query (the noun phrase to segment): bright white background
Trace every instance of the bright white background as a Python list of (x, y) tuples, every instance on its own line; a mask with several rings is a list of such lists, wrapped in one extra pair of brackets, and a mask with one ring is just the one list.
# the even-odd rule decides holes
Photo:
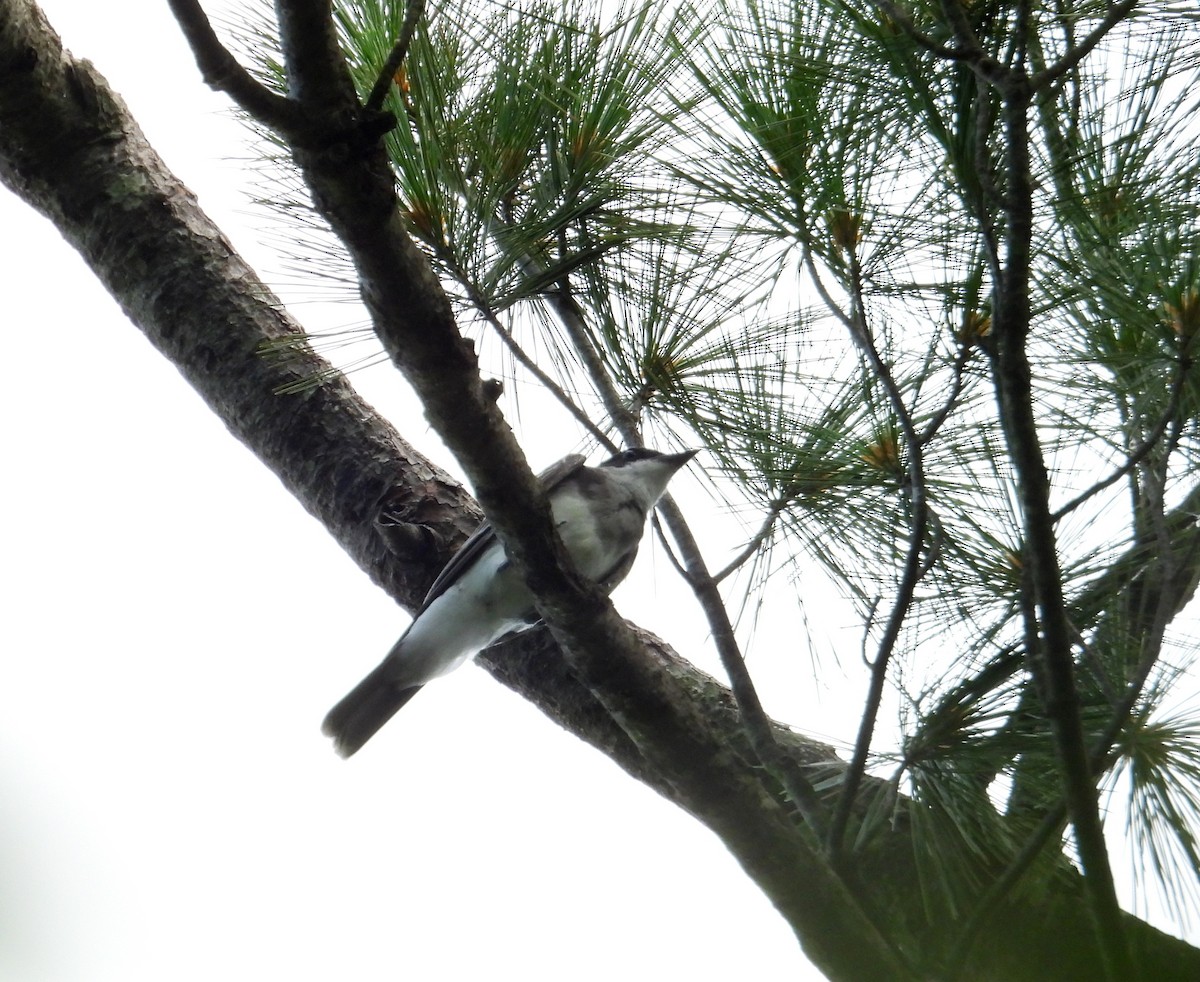
[[(821, 978), (805, 962), (790, 931), (714, 837), (471, 666), (429, 688), (352, 762), (338, 760), (318, 730), (324, 711), (387, 651), (407, 620), (215, 417), (130, 324), (48, 222), (0, 190), (0, 321), (4, 346), (0, 660), (0, 978), (14, 982), (314, 979), (627, 979)], [(246, 199), (245, 140), (222, 98), (206, 90), (161, 0), (100, 5), (90, 0), (44, 0), (43, 8), (70, 50), (93, 61), (130, 105), (150, 140), (247, 257), (268, 275), (279, 263), (264, 247)], [(634, 581), (615, 597), (622, 612), (660, 630), (691, 657), (705, 660), (696, 612), (674, 587), (662, 553), (647, 548)], [(354, 381), (409, 439), (438, 452), (424, 420), (389, 367), (357, 374)], [(790, 635), (792, 674), (768, 680), (770, 709), (797, 720), (829, 710), (813, 683), (806, 645)], [(535, 468), (575, 448), (548, 439), (531, 454)], [(300, 307), (300, 319), (355, 320), (348, 307), (331, 314)]]

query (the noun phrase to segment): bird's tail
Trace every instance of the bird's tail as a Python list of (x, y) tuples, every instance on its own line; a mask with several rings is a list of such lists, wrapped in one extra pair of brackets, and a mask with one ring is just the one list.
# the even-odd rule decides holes
[(384, 672), (386, 661), (370, 673), (329, 712), (322, 725), (323, 732), (334, 740), (336, 750), (343, 758), (353, 755), (401, 708), (423, 687), (419, 685), (402, 688), (396, 686)]

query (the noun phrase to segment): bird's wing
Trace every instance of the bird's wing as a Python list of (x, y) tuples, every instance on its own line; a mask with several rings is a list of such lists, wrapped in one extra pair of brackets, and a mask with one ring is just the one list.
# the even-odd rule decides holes
[[(421, 611), (425, 609), (463, 575), (495, 541), (495, 534), (489, 522), (485, 520), (451, 558), (435, 579), (423, 601)], [(548, 494), (584, 464), (585, 456), (574, 454), (563, 458), (544, 470), (538, 477), (544, 492)]]

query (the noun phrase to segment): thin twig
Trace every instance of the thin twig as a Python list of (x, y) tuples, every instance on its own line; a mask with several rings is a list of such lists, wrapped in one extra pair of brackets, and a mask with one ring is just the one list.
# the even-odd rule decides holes
[(811, 249), (804, 249), (805, 264), (822, 298), (833, 313), (843, 321), (885, 391), (890, 405), (900, 424), (908, 455), (909, 498), (911, 505), (908, 541), (903, 569), (893, 605), (871, 667), (871, 677), (853, 753), (844, 776), (841, 790), (827, 834), (827, 848), (835, 861), (841, 852), (846, 830), (861, 781), (864, 776), (872, 738), (886, 683), (888, 667), (915, 595), (917, 584), (928, 569), (920, 560), (929, 521), (923, 465), (923, 446), (906, 403), (891, 371), (878, 351), (866, 320), (860, 268), (855, 253), (850, 254), (851, 296), (851, 314), (846, 314), (833, 300), (819, 277)]
[(1132, 472), (1153, 450), (1167, 430), (1176, 419), (1186, 376), (1186, 371), (1190, 364), (1186, 359), (1180, 358), (1179, 369), (1173, 382), (1167, 407), (1151, 432), (1120, 468), (1062, 506), (1051, 515), (1051, 520), (1056, 523), (1095, 495), (1106, 489)]
[(811, 249), (805, 247), (803, 251), (803, 261), (806, 268), (822, 301), (830, 311), (853, 335), (857, 330), (853, 320), (836, 302), (826, 287), (817, 270)]
[(619, 449), (618, 445), (582, 410), (559, 384), (552, 379), (520, 345), (509, 331), (491, 311), (484, 311), (485, 318), (514, 356), (567, 410), (594, 439), (609, 452), (615, 454)]
[(712, 575), (715, 582), (720, 583), (739, 568), (757, 552), (764, 541), (771, 533), (779, 516), (788, 504), (785, 500), (781, 499), (771, 503), (768, 509), (767, 514), (760, 527), (740, 553), (736, 556), (720, 570)]
[(684, 582), (688, 581), (688, 572), (682, 561), (677, 555), (674, 547), (668, 535), (667, 531), (656, 509), (652, 519), (652, 524), (659, 542), (665, 553), (668, 560), (672, 567)]
[(705, 614), (742, 718), (743, 726), (755, 754), (766, 769), (780, 784), (786, 796), (795, 806), (814, 833), (820, 834), (824, 828), (824, 807), (815, 789), (794, 760), (780, 750), (736, 640), (735, 633), (716, 581), (708, 571), (696, 541), (675, 502), (668, 496), (662, 499), (659, 506), (679, 550), (686, 569), (686, 578)]
[(1057, 62), (1030, 77), (1029, 82), (1031, 91), (1036, 91), (1052, 83), (1064, 74), (1078, 66), (1082, 61), (1110, 31), (1134, 11), (1140, 0), (1124, 0), (1112, 7), (1100, 23), (1079, 44), (1069, 51)]
[(918, 436), (918, 445), (925, 446), (929, 444), (940, 429), (956, 405), (964, 384), (966, 363), (970, 360), (973, 348), (964, 344), (955, 358), (953, 378), (951, 389), (942, 407), (930, 420)]
[(623, 401), (606, 368), (589, 337), (583, 313), (568, 288), (551, 293), (548, 298), (567, 334), (568, 338), (584, 365), (585, 371), (596, 386), (606, 412), (623, 439), (631, 445), (641, 445), (641, 432), (636, 416)]
[(582, 410), (562, 387), (549, 376), (523, 348), (491, 308), (486, 299), (458, 264), (454, 256), (442, 255), (442, 260), (448, 268), (453, 269), (459, 282), (466, 290), (469, 298), (477, 311), (493, 329), (520, 364), (542, 384), (597, 442), (611, 453), (616, 453), (619, 448), (603, 430)]
[(419, 21), (425, 10), (425, 0), (408, 0), (405, 15), (398, 38), (380, 72), (365, 104), (366, 109), (373, 112), (381, 110), (389, 90), (409, 51)]

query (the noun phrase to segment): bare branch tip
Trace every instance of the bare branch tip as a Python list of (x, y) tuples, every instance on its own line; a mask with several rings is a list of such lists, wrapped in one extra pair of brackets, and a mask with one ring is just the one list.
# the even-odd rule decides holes
[(416, 28), (425, 9), (425, 0), (408, 0), (405, 16), (398, 38), (380, 72), (364, 106), (370, 113), (381, 110), (390, 88), (396, 81), (415, 35)]

